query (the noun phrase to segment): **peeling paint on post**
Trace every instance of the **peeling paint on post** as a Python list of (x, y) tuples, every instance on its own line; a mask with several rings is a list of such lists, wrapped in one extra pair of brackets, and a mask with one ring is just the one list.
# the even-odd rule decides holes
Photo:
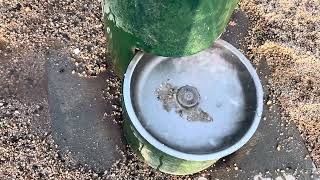
[(127, 116), (124, 122), (124, 132), (127, 140), (131, 147), (138, 156), (141, 159), (148, 163), (152, 167), (157, 170), (167, 173), (177, 175), (184, 175), (193, 174), (201, 171), (207, 168), (216, 162), (218, 160), (198, 161), (193, 161), (185, 160), (171, 156), (159, 150), (146, 141), (137, 131), (132, 125), (129, 121)]

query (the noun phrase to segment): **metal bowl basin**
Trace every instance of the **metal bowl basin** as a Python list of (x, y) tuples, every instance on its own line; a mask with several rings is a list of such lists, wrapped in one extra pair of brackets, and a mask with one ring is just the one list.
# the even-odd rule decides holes
[(228, 43), (219, 39), (211, 48), (191, 56), (174, 58), (170, 57), (164, 57), (141, 53), (137, 54), (130, 64), (125, 75), (123, 89), (124, 105), (129, 121), (143, 138), (154, 147), (164, 153), (177, 158), (193, 161), (202, 161), (219, 159), (234, 152), (243, 146), (253, 135), (257, 128), (260, 121), (263, 107), (263, 92), (259, 78), (251, 64), (238, 50)]

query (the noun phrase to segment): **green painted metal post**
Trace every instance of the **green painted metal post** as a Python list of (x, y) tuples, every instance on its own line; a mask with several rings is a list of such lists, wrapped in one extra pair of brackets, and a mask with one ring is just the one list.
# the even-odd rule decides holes
[(219, 37), (224, 30), (233, 11), (237, 3), (237, 0), (104, 0), (103, 9), (105, 24), (105, 28), (108, 39), (109, 48), (117, 74), (122, 76), (134, 54), (136, 48), (146, 52), (151, 53), (156, 55), (173, 57), (191, 55), (207, 48)]
[[(210, 47), (217, 38), (222, 34), (237, 3), (237, 0), (103, 0), (103, 9), (105, 25), (105, 29), (108, 40), (108, 49), (111, 54), (116, 72), (118, 76), (123, 77), (126, 70), (137, 49), (149, 53), (161, 56), (175, 57), (191, 55)], [(135, 129), (130, 122), (126, 113), (124, 111), (124, 130), (126, 138), (128, 142), (137, 155), (151, 166), (163, 172), (179, 175), (192, 174), (200, 171), (212, 165), (217, 160), (203, 161), (190, 161), (174, 157), (164, 153), (147, 142)]]

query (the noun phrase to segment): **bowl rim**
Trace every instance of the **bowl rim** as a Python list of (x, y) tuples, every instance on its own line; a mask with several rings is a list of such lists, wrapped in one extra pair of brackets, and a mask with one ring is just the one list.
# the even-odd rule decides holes
[(139, 64), (139, 60), (144, 56), (144, 52), (139, 52), (135, 55), (130, 63), (124, 76), (123, 87), (123, 101), (129, 119), (135, 128), (138, 132), (146, 141), (159, 150), (167, 154), (181, 159), (193, 161), (199, 161), (216, 160), (231, 154), (238, 150), (247, 143), (256, 131), (260, 122), (262, 116), (263, 108), (263, 90), (262, 85), (256, 71), (248, 59), (237, 49), (226, 41), (219, 39), (215, 43), (222, 46), (230, 51), (239, 58), (242, 63), (247, 69), (251, 76), (254, 82), (256, 89), (257, 106), (253, 122), (252, 122), (251, 126), (241, 139), (229, 147), (220, 151), (212, 153), (202, 154), (195, 154), (182, 152), (165, 145), (159, 141), (148, 132), (143, 126), (139, 120), (131, 102), (131, 81), (135, 68)]

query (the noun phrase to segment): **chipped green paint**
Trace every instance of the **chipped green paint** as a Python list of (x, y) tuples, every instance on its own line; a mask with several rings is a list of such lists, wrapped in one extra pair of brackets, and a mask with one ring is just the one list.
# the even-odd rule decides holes
[(137, 131), (132, 125), (126, 114), (125, 116), (124, 127), (124, 131), (126, 139), (130, 146), (138, 156), (141, 159), (155, 169), (167, 173), (177, 175), (184, 175), (193, 174), (201, 171), (207, 168), (216, 162), (218, 160), (202, 161), (191, 161), (177, 158), (167, 154), (156, 148), (146, 141)]
[(224, 30), (237, 3), (237, 0), (104, 0), (103, 9), (106, 30), (108, 38), (109, 50), (113, 58), (114, 64), (119, 75), (123, 75), (133, 55), (136, 48), (146, 52), (158, 55), (171, 57), (191, 55), (207, 48), (219, 37)]

